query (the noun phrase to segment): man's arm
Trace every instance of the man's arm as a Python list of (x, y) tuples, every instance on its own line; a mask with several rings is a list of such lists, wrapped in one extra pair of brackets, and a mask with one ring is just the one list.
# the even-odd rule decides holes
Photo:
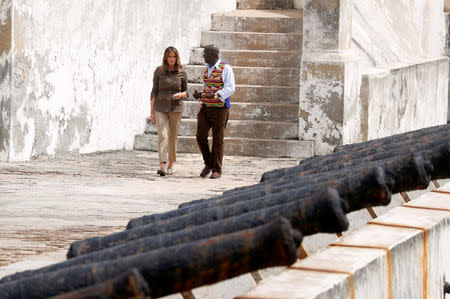
[(230, 97), (235, 91), (235, 82), (234, 73), (230, 65), (226, 64), (222, 73), (222, 77), (224, 84), (223, 88), (217, 92), (220, 96), (220, 101), (224, 102), (226, 98)]

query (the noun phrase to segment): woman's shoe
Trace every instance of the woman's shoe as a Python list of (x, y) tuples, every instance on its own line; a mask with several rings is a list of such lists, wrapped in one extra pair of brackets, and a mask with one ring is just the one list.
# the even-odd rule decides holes
[(174, 171), (173, 173), (173, 168), (167, 168), (166, 174), (169, 175), (173, 175)]
[(166, 174), (165, 170), (162, 168), (161, 168), (157, 171), (157, 175), (158, 174), (161, 176), (165, 176)]

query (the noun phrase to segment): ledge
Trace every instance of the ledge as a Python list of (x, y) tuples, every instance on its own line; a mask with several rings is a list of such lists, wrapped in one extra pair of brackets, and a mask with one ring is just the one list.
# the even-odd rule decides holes
[(393, 298), (443, 298), (444, 276), (448, 281), (450, 277), (450, 257), (447, 252), (450, 245), (450, 183), (443, 187), (423, 195), (417, 199), (390, 211), (358, 230), (342, 237), (335, 243), (318, 253), (296, 263), (274, 277), (264, 280), (256, 287), (245, 295), (237, 298), (272, 298)]

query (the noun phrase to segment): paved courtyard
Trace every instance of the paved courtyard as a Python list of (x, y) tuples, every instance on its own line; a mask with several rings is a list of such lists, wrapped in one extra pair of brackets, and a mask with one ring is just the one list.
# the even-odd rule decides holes
[(174, 176), (159, 177), (156, 173), (158, 166), (157, 153), (138, 151), (115, 151), (102, 153), (15, 163), (0, 163), (0, 277), (19, 271), (34, 268), (64, 260), (67, 249), (72, 242), (94, 236), (104, 235), (123, 230), (129, 219), (143, 215), (175, 209), (180, 203), (221, 194), (224, 190), (257, 183), (263, 172), (282, 167), (297, 165), (299, 160), (286, 158), (264, 158), (233, 156), (225, 156), (223, 174), (220, 180), (203, 179), (198, 176), (203, 166), (200, 154), (179, 154)]

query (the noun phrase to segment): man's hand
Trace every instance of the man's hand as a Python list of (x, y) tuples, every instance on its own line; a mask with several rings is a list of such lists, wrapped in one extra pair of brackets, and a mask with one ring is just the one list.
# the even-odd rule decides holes
[(196, 90), (194, 90), (193, 97), (196, 99), (200, 99), (201, 95), (201, 93), (200, 93)]
[(209, 99), (214, 98), (215, 94), (214, 92), (207, 92), (205, 95), (205, 97)]

